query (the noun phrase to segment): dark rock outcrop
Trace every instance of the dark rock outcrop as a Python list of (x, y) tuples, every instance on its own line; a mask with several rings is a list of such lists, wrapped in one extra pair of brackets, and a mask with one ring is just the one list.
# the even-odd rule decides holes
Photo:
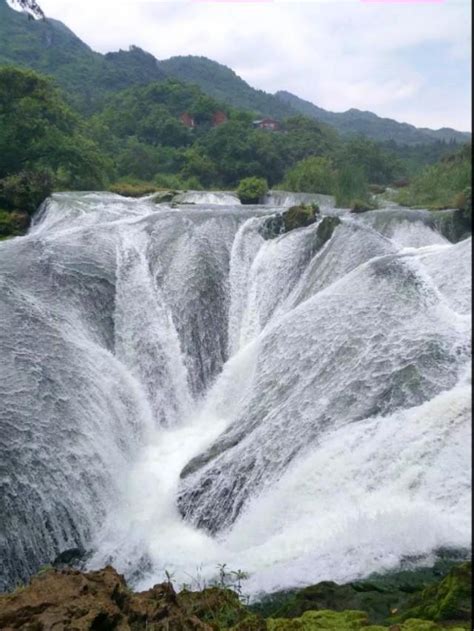
[(320, 212), (319, 207), (315, 204), (302, 204), (292, 207), (280, 214), (273, 215), (265, 221), (261, 229), (262, 236), (266, 239), (270, 239), (275, 238), (283, 234), (295, 229), (309, 226), (315, 222)]
[(85, 551), (81, 548), (70, 548), (59, 553), (53, 562), (53, 567), (69, 566), (73, 566), (80, 562), (85, 555)]

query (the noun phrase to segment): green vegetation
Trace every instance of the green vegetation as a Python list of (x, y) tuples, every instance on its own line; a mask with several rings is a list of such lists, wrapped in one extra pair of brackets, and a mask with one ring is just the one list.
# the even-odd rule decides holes
[(31, 20), (25, 14), (12, 10), (4, 0), (0, 0), (0, 64), (13, 65), (31, 69), (52, 76), (63, 90), (66, 100), (83, 113), (91, 113), (100, 106), (105, 96), (112, 92), (136, 85), (144, 84), (165, 78), (165, 73), (158, 66), (154, 57), (136, 47), (131, 47), (129, 51), (123, 51), (102, 55), (93, 51), (62, 23), (52, 19), (42, 20)]
[(300, 227), (305, 227), (315, 222), (316, 218), (320, 211), (317, 204), (303, 204), (291, 207), (286, 211), (282, 215), (284, 231), (287, 232)]
[(322, 157), (313, 156), (306, 158), (298, 163), (288, 171), (282, 184), (283, 189), (296, 192), (305, 192), (309, 193), (316, 192), (324, 194), (333, 194), (335, 187), (335, 171), (329, 159)]
[(405, 570), (346, 585), (324, 582), (296, 591), (270, 595), (263, 601), (251, 606), (250, 610), (266, 619), (268, 629), (289, 630), (344, 630), (385, 630), (389, 628), (398, 631), (438, 631), (445, 628), (454, 629), (470, 629), (472, 581), (470, 562), (451, 564), (440, 560), (433, 569)]
[(378, 142), (394, 142), (401, 146), (410, 147), (416, 147), (422, 145), (430, 145), (437, 142), (446, 143), (454, 142), (461, 143), (469, 140), (470, 134), (447, 128), (438, 130), (420, 129), (406, 123), (400, 123), (392, 119), (382, 118), (371, 112), (352, 109), (339, 113), (327, 111), (286, 91), (279, 91), (275, 95), (282, 103), (305, 116), (315, 119), (323, 123), (333, 126), (341, 135), (346, 137), (362, 135)]
[(346, 165), (339, 169), (337, 174), (335, 191), (336, 205), (342, 207), (352, 207), (357, 203), (365, 202), (368, 198), (368, 182), (361, 166), (355, 165)]
[(124, 579), (110, 566), (98, 571), (85, 573), (66, 568), (43, 568), (28, 584), (10, 594), (0, 595), (0, 628), (16, 628), (19, 621), (24, 628), (42, 628), (46, 620), (60, 620), (65, 628), (96, 628), (113, 629), (152, 629), (159, 631), (170, 629), (212, 629), (216, 631), (441, 631), (467, 631), (471, 628), (471, 563), (457, 563), (439, 576), (440, 567), (398, 572), (347, 585), (324, 582), (293, 592), (269, 596), (266, 602), (249, 605), (243, 591), (243, 582), (247, 577), (246, 572), (229, 570), (224, 564), (217, 567), (218, 573), (212, 584), (205, 584), (200, 578), (176, 592), (172, 583), (173, 575), (165, 571), (166, 580), (146, 592), (136, 593), (129, 589)]
[(0, 63), (30, 68), (53, 77), (64, 91), (65, 99), (84, 114), (100, 111), (107, 96), (121, 90), (168, 79), (183, 81), (197, 85), (206, 96), (226, 104), (227, 108), (238, 108), (252, 112), (251, 117), (269, 116), (282, 120), (300, 115), (320, 126), (330, 126), (333, 134), (340, 134), (344, 139), (358, 134), (385, 144), (403, 159), (410, 162), (410, 173), (421, 165), (434, 162), (452, 148), (452, 144), (468, 141), (471, 135), (450, 129), (433, 130), (416, 128), (411, 125), (380, 117), (372, 113), (352, 109), (342, 113), (329, 112), (289, 93), (279, 92), (274, 95), (252, 88), (230, 68), (201, 56), (177, 56), (160, 62), (150, 54), (135, 46), (129, 49), (103, 55), (95, 52), (63, 24), (55, 20), (31, 20), (25, 15), (12, 10), (4, 0), (0, 0)]
[(420, 618), (442, 622), (456, 620), (469, 621), (471, 616), (472, 572), (471, 563), (467, 562), (453, 568), (447, 576), (440, 582), (428, 586), (420, 593), (415, 595), (407, 605), (407, 609), (396, 616), (397, 620), (406, 620), (410, 618)]
[[(32, 214), (54, 188), (85, 188), (102, 187), (106, 179), (110, 164), (94, 142), (84, 121), (68, 107), (50, 81), (31, 71), (8, 67), (0, 67), (0, 206), (7, 211)], [(10, 235), (17, 234), (21, 224), (24, 228), (25, 222), (12, 218)], [(3, 236), (7, 236), (7, 224), (3, 221)]]
[(379, 145), (365, 138), (357, 137), (345, 142), (336, 142), (327, 157), (319, 156), (313, 156), (303, 159), (288, 171), (280, 187), (293, 191), (323, 193), (335, 195), (337, 204), (343, 207), (355, 207), (369, 209), (370, 189), (383, 190), (386, 185), (405, 175), (406, 169), (403, 164), (392, 151), (383, 150)]
[(263, 91), (252, 88), (231, 69), (221, 64), (201, 56), (177, 56), (160, 62), (160, 68), (170, 75), (183, 81), (196, 84), (209, 96), (224, 102), (232, 107), (251, 111), (258, 115), (272, 116), (278, 119), (290, 117), (297, 113), (292, 107), (285, 104), (274, 96)]
[(254, 204), (259, 203), (268, 191), (268, 183), (264, 178), (254, 177), (249, 177), (241, 180), (237, 189), (237, 194), (241, 202), (245, 204)]
[(408, 187), (401, 189), (396, 196), (396, 201), (404, 205), (421, 207), (433, 209), (452, 208), (458, 208), (464, 212), (467, 219), (470, 219), (471, 197), (470, 191), (472, 171), (471, 144), (466, 144), (455, 153), (444, 158), (436, 164), (426, 167), (417, 175), (413, 178)]
[(25, 213), (0, 210), (0, 239), (4, 239), (11, 236), (18, 236), (22, 234), (29, 224), (29, 216)]
[[(282, 121), (282, 131), (274, 133), (253, 128), (251, 113), (231, 109), (204, 94), (198, 87), (170, 79), (128, 89), (103, 97), (101, 110), (86, 118), (69, 107), (50, 80), (31, 71), (10, 67), (0, 67), (0, 206), (6, 210), (33, 213), (44, 198), (54, 190), (71, 189), (87, 190), (105, 187), (125, 195), (136, 196), (165, 189), (180, 190), (209, 188), (220, 189), (239, 188), (239, 195), (244, 203), (254, 203), (261, 199), (271, 185), (299, 192), (334, 194), (339, 206), (353, 208), (356, 213), (372, 207), (370, 189), (378, 190), (407, 176), (406, 166), (395, 154), (364, 138), (353, 138), (344, 142), (330, 129), (302, 116), (295, 116)], [(470, 213), (469, 185), (471, 165), (467, 147), (457, 154), (427, 168), (416, 176), (410, 186), (400, 191), (399, 198), (402, 203), (443, 207), (455, 205), (468, 217)], [(195, 121), (195, 127), (189, 127), (180, 120), (184, 112)], [(224, 113), (224, 121), (214, 126), (213, 119), (216, 112)], [(4, 221), (3, 236), (8, 231)], [(17, 234), (18, 228), (12, 229), (10, 234)]]
[[(383, 146), (360, 136), (339, 136), (326, 117), (283, 103), (282, 99), (253, 89), (227, 68), (202, 57), (176, 57), (161, 63), (139, 48), (102, 55), (94, 52), (62, 24), (53, 20), (36, 21), (10, 9), (4, 0), (0, 0), (0, 63), (13, 63), (17, 66), (0, 66), (0, 209), (31, 214), (53, 190), (88, 190), (105, 188), (131, 197), (162, 190), (215, 189), (227, 190), (237, 188), (244, 203), (257, 202), (264, 194), (262, 184), (294, 191), (334, 194), (338, 205), (360, 211), (371, 208), (371, 194), (411, 174), (413, 165), (427, 164), (442, 154), (453, 136), (446, 132), (440, 142), (430, 135), (430, 146), (416, 142), (403, 148), (388, 138)], [(470, 161), (448, 158), (420, 172), (399, 194), (401, 203), (442, 207), (455, 205), (466, 218), (470, 215)], [(281, 131), (273, 132), (252, 127), (253, 118), (259, 113), (279, 117)], [(24, 68), (31, 67), (52, 75), (65, 92), (60, 92), (52, 80)], [(3, 220), (2, 235), (18, 234), (19, 219), (10, 230)]]
[(109, 187), (109, 191), (127, 197), (138, 198), (158, 192), (160, 189), (152, 183), (139, 181), (120, 181), (113, 184)]

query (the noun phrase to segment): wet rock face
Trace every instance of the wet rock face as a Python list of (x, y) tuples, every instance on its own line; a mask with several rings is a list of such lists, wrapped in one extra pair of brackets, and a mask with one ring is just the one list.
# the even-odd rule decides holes
[(433, 222), (437, 230), (452, 243), (456, 243), (470, 236), (472, 232), (472, 225), (470, 217), (462, 210), (459, 209), (455, 210), (448, 210), (432, 211)]
[(27, 588), (21, 588), (9, 595), (0, 596), (0, 630), (21, 629), (48, 631), (54, 629), (72, 629), (76, 631), (97, 630), (122, 630), (151, 628), (156, 631), (167, 629), (205, 631), (211, 631), (211, 627), (200, 620), (179, 604), (176, 593), (170, 583), (160, 584), (145, 592), (133, 594), (127, 587), (124, 578), (109, 566), (100, 571), (84, 573), (74, 570), (49, 570), (33, 578)]
[(57, 567), (68, 566), (73, 566), (78, 564), (85, 555), (85, 551), (81, 548), (72, 548), (65, 550), (58, 555), (53, 562), (53, 566)]
[(173, 202), (173, 199), (181, 192), (176, 190), (170, 190), (168, 191), (162, 191), (155, 193), (153, 197), (153, 201), (157, 204), (165, 204)]

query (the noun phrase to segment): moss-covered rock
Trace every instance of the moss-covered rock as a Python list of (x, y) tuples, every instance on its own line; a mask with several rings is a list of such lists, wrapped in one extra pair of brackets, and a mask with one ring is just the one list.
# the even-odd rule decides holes
[(309, 226), (315, 222), (320, 212), (319, 206), (316, 204), (301, 204), (289, 208), (289, 209), (282, 214), (284, 229), (285, 233), (297, 228)]
[(172, 203), (174, 199), (180, 192), (176, 190), (168, 190), (164, 191), (159, 191), (153, 195), (153, 201), (157, 204), (167, 203)]
[(146, 182), (118, 182), (109, 186), (109, 191), (126, 197), (138, 198), (155, 193), (160, 192), (160, 189), (154, 184)]
[[(368, 622), (368, 618), (365, 612), (353, 610), (338, 612), (327, 610), (309, 611), (297, 618), (267, 619), (267, 631), (442, 631), (447, 628), (431, 621), (416, 619), (410, 619), (399, 624), (383, 625), (373, 625)], [(451, 631), (464, 631), (463, 627), (449, 627)]]
[(464, 566), (458, 562), (462, 556), (450, 551), (440, 551), (440, 558), (433, 566), (399, 570), (381, 575), (375, 574), (369, 579), (342, 585), (327, 581), (295, 591), (280, 592), (268, 596), (259, 603), (251, 606), (252, 610), (265, 617), (278, 618), (289, 618), (300, 617), (305, 611), (327, 609), (336, 611), (351, 610), (361, 610), (367, 613), (371, 624), (387, 625), (415, 617), (429, 619), (427, 615), (421, 615), (419, 611), (411, 610), (413, 599), (427, 589), (438, 586), (457, 568)]
[(8, 211), (0, 209), (0, 239), (6, 238), (8, 237), (21, 235), (25, 233), (30, 223), (30, 218), (28, 213), (20, 211)]
[(406, 620), (410, 618), (419, 618), (436, 621), (467, 621), (471, 619), (472, 570), (472, 565), (469, 561), (453, 568), (442, 581), (429, 586), (416, 595), (407, 603), (405, 608), (393, 620)]
[(306, 611), (301, 617), (290, 619), (267, 619), (267, 631), (358, 631), (362, 628), (367, 628), (368, 618), (366, 613), (359, 611), (348, 611), (338, 612), (326, 610), (318, 611)]
[[(440, 581), (418, 590), (417, 595), (409, 594), (409, 608), (403, 602), (396, 613), (398, 617), (385, 615), (385, 610), (394, 602), (393, 575), (386, 584), (384, 578), (342, 586), (329, 582), (324, 582), (300, 591), (270, 615), (244, 605), (238, 594), (228, 588), (210, 587), (197, 592), (186, 590), (176, 593), (169, 582), (157, 585), (145, 592), (135, 593), (128, 588), (123, 577), (110, 566), (95, 572), (83, 572), (71, 569), (46, 569), (33, 578), (28, 585), (10, 594), (0, 595), (0, 629), (73, 629), (80, 631), (103, 629), (122, 631), (221, 631), (444, 631), (465, 631), (470, 629), (470, 593), (471, 563), (464, 563), (456, 567)], [(411, 593), (415, 585), (408, 580), (407, 587)], [(380, 622), (373, 619), (378, 615), (384, 618)], [(370, 599), (380, 598), (377, 605)], [(405, 582), (407, 572), (401, 572)]]
[(366, 200), (355, 200), (352, 205), (351, 209), (351, 213), (363, 213), (371, 210), (375, 210), (378, 206), (374, 203)]
[(306, 227), (314, 223), (318, 217), (320, 210), (317, 204), (301, 204), (292, 207), (280, 214), (273, 215), (267, 218), (263, 224), (260, 232), (265, 239), (271, 239), (298, 228)]
[(35, 212), (41, 203), (52, 193), (53, 187), (53, 179), (49, 171), (25, 171), (0, 179), (0, 205), (7, 209), (17, 211), (21, 209), (31, 215)]

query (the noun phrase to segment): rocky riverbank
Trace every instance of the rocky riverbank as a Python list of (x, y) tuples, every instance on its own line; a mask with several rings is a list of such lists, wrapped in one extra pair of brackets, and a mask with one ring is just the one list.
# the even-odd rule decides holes
[(13, 593), (0, 596), (0, 629), (7, 631), (15, 629), (46, 631), (68, 629), (78, 631), (94, 630), (215, 631), (226, 629), (237, 631), (415, 631), (467, 630), (471, 628), (471, 562), (455, 564), (441, 579), (434, 580), (431, 574), (403, 572), (381, 581), (367, 581), (340, 586), (328, 581), (296, 592), (276, 595), (257, 605), (244, 605), (242, 596), (231, 590), (218, 586), (209, 587), (200, 591), (182, 590), (178, 593), (170, 581), (157, 585), (145, 592), (135, 593), (127, 585), (124, 578), (109, 566), (99, 571), (85, 572), (70, 568), (48, 568), (33, 577), (28, 585), (17, 588)]

